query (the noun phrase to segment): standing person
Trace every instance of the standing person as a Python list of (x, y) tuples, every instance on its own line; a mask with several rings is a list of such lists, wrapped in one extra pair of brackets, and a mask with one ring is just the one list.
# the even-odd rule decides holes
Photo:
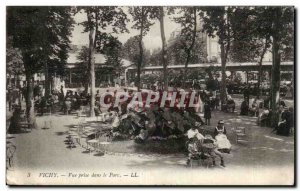
[(220, 105), (220, 94), (218, 93), (216, 93), (215, 102), (215, 108), (217, 111)]
[(9, 109), (10, 112), (12, 109), (12, 89), (9, 85), (7, 93), (7, 98)]
[(64, 111), (64, 96), (65, 98), (64, 93), (63, 86), (61, 86), (60, 91), (59, 98), (59, 102), (61, 106), (61, 107), (60, 111)]
[(249, 110), (251, 115), (254, 116), (258, 116), (259, 114), (259, 108), (256, 97), (253, 101), (253, 102), (250, 109)]
[(206, 101), (204, 105), (204, 113), (205, 123), (206, 125), (210, 125), (211, 111), (211, 109), (209, 101)]
[(250, 92), (250, 88), (249, 85), (245, 85), (243, 93), (244, 97), (244, 101), (245, 99), (249, 105)]
[(100, 93), (98, 89), (96, 92), (95, 99), (96, 101), (100, 102)]

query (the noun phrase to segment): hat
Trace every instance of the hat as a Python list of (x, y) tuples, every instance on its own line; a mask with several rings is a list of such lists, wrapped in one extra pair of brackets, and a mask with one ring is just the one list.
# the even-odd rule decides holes
[(224, 122), (225, 121), (221, 120), (217, 123), (220, 124), (224, 124)]

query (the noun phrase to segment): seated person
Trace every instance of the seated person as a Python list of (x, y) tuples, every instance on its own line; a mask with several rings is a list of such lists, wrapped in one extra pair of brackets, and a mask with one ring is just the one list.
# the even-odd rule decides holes
[(249, 105), (247, 101), (248, 100), (244, 100), (241, 105), (241, 110), (240, 115), (248, 115), (249, 109)]
[(221, 133), (222, 134), (218, 134), (215, 138), (217, 146), (217, 150), (221, 152), (222, 153), (227, 153), (229, 154), (231, 150), (231, 144), (229, 140), (228, 140), (226, 135)]
[(206, 135), (203, 140), (201, 147), (202, 151), (202, 154), (207, 153), (205, 154), (209, 154), (212, 157), (213, 161), (213, 166), (215, 166), (215, 159), (217, 156), (220, 157), (221, 162), (220, 165), (220, 166), (225, 167), (225, 165), (223, 155), (219, 150), (217, 141), (214, 139), (213, 139), (211, 135)]
[(224, 153), (230, 153), (231, 147), (231, 145), (228, 139), (227, 140), (226, 132), (227, 134), (226, 129), (224, 125), (224, 121), (222, 120), (221, 119), (218, 123), (217, 127), (215, 129), (214, 135), (217, 145), (217, 150)]
[(261, 126), (270, 126), (271, 122), (270, 120), (271, 120), (270, 110), (269, 109), (265, 107), (261, 114), (259, 115), (258, 120), (258, 124)]
[(187, 135), (189, 140), (194, 140), (192, 139), (197, 138), (197, 140), (201, 140), (205, 137), (200, 133), (199, 134), (198, 128), (197, 130), (196, 125), (194, 125), (187, 131)]
[(196, 125), (193, 125), (187, 132), (188, 141), (187, 145), (189, 154), (188, 156), (187, 165), (189, 165), (191, 160), (192, 159), (201, 157), (200, 156), (200, 145), (204, 137), (203, 135), (199, 133), (198, 128), (197, 130)]
[(228, 95), (228, 99), (225, 106), (224, 110), (228, 112), (232, 111), (231, 112), (233, 113), (235, 109), (235, 102), (230, 95), (229, 97)]
[(226, 129), (224, 125), (224, 121), (223, 120), (219, 120), (217, 127), (215, 129), (214, 133), (214, 137), (215, 137), (219, 134), (225, 134), (226, 136), (227, 131), (226, 133)]
[(290, 111), (288, 107), (286, 107), (285, 105), (284, 110), (281, 115), (282, 122), (281, 120), (278, 125), (277, 132), (278, 135), (289, 136), (291, 127), (293, 126), (293, 115)]
[(19, 133), (21, 130), (20, 125), (19, 127), (19, 123), (21, 120), (21, 109), (19, 108), (15, 108), (13, 112), (11, 119), (10, 117), (10, 122), (9, 126), (8, 133), (14, 134), (15, 133)]
[(259, 106), (257, 102), (257, 101), (256, 97), (253, 101), (253, 102), (250, 108), (249, 107), (249, 112), (251, 116), (258, 116), (259, 112)]

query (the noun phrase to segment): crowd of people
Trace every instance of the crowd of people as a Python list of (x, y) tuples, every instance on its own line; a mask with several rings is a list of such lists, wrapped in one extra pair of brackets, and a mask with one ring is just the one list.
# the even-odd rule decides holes
[[(279, 100), (279, 106), (277, 110), (273, 111), (270, 106), (271, 98), (270, 96), (267, 96), (263, 101), (259, 102), (257, 98), (254, 98), (250, 104), (249, 105), (249, 101), (250, 101), (248, 92), (244, 92), (244, 99), (242, 103), (241, 104), (241, 108), (240, 115), (248, 115), (253, 117), (253, 116), (257, 117), (257, 121), (258, 125), (263, 126), (271, 127), (274, 128), (274, 132), (275, 130), (278, 135), (288, 136), (291, 134), (292, 130), (294, 127), (294, 111), (293, 107), (288, 107), (285, 102), (281, 97)], [(274, 115), (279, 116), (279, 122), (275, 124), (271, 121), (277, 119), (272, 117), (272, 115)]]
[[(170, 100), (167, 99), (164, 107), (160, 106), (161, 99), (163, 91), (153, 86), (149, 92), (142, 92), (142, 96), (143, 100), (142, 107), (137, 107), (131, 103), (134, 96), (134, 90), (123, 88), (128, 97), (127, 101), (122, 101), (116, 106), (117, 90), (110, 92), (106, 90), (107, 94), (104, 99), (104, 103), (110, 107), (103, 109), (100, 103), (101, 94), (99, 90), (95, 94), (95, 106), (94, 110), (96, 116), (107, 115), (106, 121), (111, 122), (112, 130), (112, 136), (116, 139), (133, 139), (138, 143), (144, 143), (149, 139), (157, 139), (162, 140), (170, 138), (188, 137), (187, 145), (189, 153), (188, 163), (195, 157), (206, 158), (204, 157), (212, 158), (214, 166), (216, 157), (219, 157), (221, 161), (221, 166), (225, 166), (223, 154), (230, 152), (231, 145), (226, 135), (226, 130), (223, 119), (219, 121), (214, 132), (200, 133), (201, 126), (211, 125), (212, 112), (215, 110), (234, 113), (236, 109), (236, 103), (232, 96), (227, 95), (224, 103), (220, 103), (221, 99), (217, 80), (216, 79), (205, 89), (200, 89), (191, 88), (186, 96), (183, 107), (170, 107)], [(280, 107), (278, 111), (272, 111), (270, 108), (270, 97), (268, 97), (262, 102), (255, 98), (250, 103), (250, 90), (246, 85), (243, 91), (244, 99), (241, 105), (240, 115), (249, 115), (258, 118), (258, 123), (262, 126), (272, 126), (271, 117), (274, 112), (280, 112), (280, 119), (278, 125), (274, 128), (278, 135), (289, 135), (294, 126), (293, 121), (294, 112), (292, 108), (288, 108), (283, 100), (280, 100)], [(73, 111), (77, 111), (90, 104), (90, 95), (87, 93), (68, 90), (66, 93), (62, 85), (59, 91), (52, 90), (47, 97), (39, 86), (34, 86), (34, 95), (35, 105), (39, 114), (43, 115), (45, 110), (53, 112), (55, 107), (65, 114), (69, 114)], [(9, 105), (9, 110), (18, 99), (26, 96), (21, 96), (15, 92), (23, 93), (23, 91), (18, 91), (13, 88), (9, 88), (8, 93), (13, 96), (8, 96), (12, 101)], [(158, 100), (150, 104), (150, 107), (145, 107), (145, 99), (150, 92), (155, 92), (160, 95)], [(195, 93), (195, 102), (198, 107), (190, 107), (189, 103), (192, 93)], [(176, 92), (180, 92), (180, 88), (172, 88), (171, 92)], [(175, 105), (180, 101), (177, 96)], [(203, 119), (198, 113), (203, 112)]]

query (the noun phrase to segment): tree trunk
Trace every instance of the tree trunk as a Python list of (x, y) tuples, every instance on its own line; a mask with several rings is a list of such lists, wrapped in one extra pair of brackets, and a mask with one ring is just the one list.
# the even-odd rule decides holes
[(45, 94), (44, 96), (48, 97), (50, 95), (51, 91), (50, 87), (51, 85), (51, 76), (49, 74), (48, 70), (48, 66), (47, 62), (44, 63), (44, 67), (45, 83)]
[[(279, 51), (280, 45), (279, 41), (280, 43), (279, 31), (275, 30), (272, 31), (274, 31), (273, 38), (273, 47), (272, 52), (273, 56), (272, 63), (272, 71), (271, 90), (271, 108), (273, 112), (272, 119), (272, 127), (273, 127), (277, 126), (279, 119), (279, 112), (278, 112), (280, 93), (280, 61), (281, 57)], [(275, 29), (280, 28), (280, 19), (279, 19), (281, 15), (281, 9), (280, 7), (275, 10), (274, 27)]]
[(266, 37), (265, 42), (265, 44), (260, 57), (259, 63), (259, 67), (258, 82), (258, 88), (259, 92), (258, 97), (259, 99), (262, 94), (262, 89), (259, 87), (261, 87), (262, 75), (262, 64), (265, 53), (266, 53), (269, 41), (269, 37)]
[(36, 122), (34, 109), (34, 105), (33, 88), (34, 84), (33, 83), (33, 76), (30, 72), (26, 71), (25, 70), (26, 74), (27, 87), (26, 96), (26, 112), (27, 122), (29, 123), (28, 127), (31, 128), (36, 128)]
[(84, 94), (87, 95), (90, 81), (90, 77), (89, 73), (90, 69), (90, 63), (89, 62), (85, 63), (87, 65), (86, 70), (87, 71), (89, 72), (86, 72), (84, 76), (84, 81), (83, 79), (84, 83)]
[(164, 86), (164, 90), (167, 91), (168, 85), (168, 77), (167, 64), (168, 66), (167, 60), (167, 56), (166, 41), (164, 27), (164, 11), (163, 7), (160, 7), (160, 17), (159, 19), (160, 23), (160, 27), (162, 43), (162, 55), (163, 71), (163, 76)]
[(221, 81), (220, 96), (221, 104), (225, 104), (227, 100), (226, 89), (226, 66), (225, 49), (224, 44), (222, 40), (223, 39), (219, 39), (222, 41), (221, 44), (220, 49), (221, 47), (221, 74), (222, 76)]
[(138, 64), (137, 69), (137, 81), (136, 79), (137, 85), (136, 83), (137, 87), (137, 91), (140, 91), (140, 80), (141, 68), (143, 61), (143, 49), (142, 42), (143, 38), (144, 24), (144, 9), (142, 6), (142, 14), (140, 34), (139, 45), (140, 55)]
[(140, 55), (139, 62), (137, 68), (137, 79), (136, 81), (137, 91), (140, 91), (140, 85), (141, 87), (140, 81), (141, 67), (143, 60), (143, 53), (142, 40), (142, 36), (141, 39), (139, 42)]
[(89, 82), (90, 81), (88, 77), (86, 80), (86, 82), (84, 82), (84, 93), (86, 96), (88, 92)]
[(186, 85), (186, 79), (187, 75), (188, 65), (190, 61), (191, 52), (194, 46), (196, 38), (197, 30), (197, 16), (196, 7), (193, 7), (194, 22), (193, 35), (192, 41), (190, 46), (187, 50), (186, 52), (187, 56), (186, 58), (184, 74), (183, 80), (184, 88)]
[[(226, 17), (220, 25), (220, 31), (219, 42), (221, 50), (221, 72), (222, 76), (221, 80), (220, 97), (221, 103), (222, 105), (226, 103), (227, 99), (226, 86), (226, 67), (227, 57), (229, 52), (230, 46), (230, 36), (229, 17), (229, 7), (227, 10), (227, 15)], [(227, 41), (227, 45), (225, 49), (225, 41)], [(225, 14), (225, 9), (227, 8), (224, 8), (224, 16)], [(226, 24), (226, 20), (227, 18), (227, 22)], [(226, 26), (227, 23), (227, 28)], [(227, 32), (227, 37), (226, 35)], [(222, 109), (222, 106), (221, 107)]]
[[(95, 102), (95, 71), (94, 66), (95, 60), (94, 56), (95, 52), (94, 47), (94, 35), (95, 31), (93, 27), (91, 27), (89, 34), (89, 63), (90, 69), (89, 67), (90, 77), (90, 116), (93, 117), (95, 116), (95, 110), (94, 112)], [(92, 19), (92, 13), (90, 12), (87, 13), (88, 18), (88, 22), (91, 23)]]

